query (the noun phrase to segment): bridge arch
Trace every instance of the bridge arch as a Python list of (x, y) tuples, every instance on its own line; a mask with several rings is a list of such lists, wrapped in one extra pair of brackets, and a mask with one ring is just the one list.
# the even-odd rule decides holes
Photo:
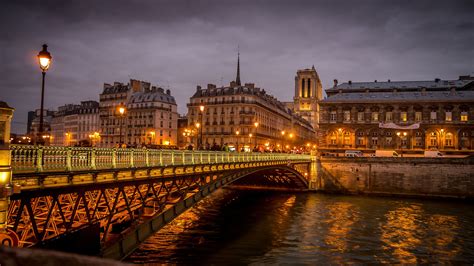
[(229, 184), (231, 187), (238, 188), (247, 188), (270, 189), (299, 190), (304, 190), (308, 188), (308, 183), (305, 177), (299, 172), (293, 168), (288, 166), (281, 166), (270, 166), (252, 171), (238, 178), (234, 181)]

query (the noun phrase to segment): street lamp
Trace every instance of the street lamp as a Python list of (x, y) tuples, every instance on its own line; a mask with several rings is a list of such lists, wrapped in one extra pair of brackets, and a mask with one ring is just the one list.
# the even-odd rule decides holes
[(259, 124), (258, 122), (254, 122), (255, 130), (255, 147), (257, 147), (257, 132)]
[(44, 108), (44, 96), (45, 78), (46, 72), (49, 68), (52, 60), (52, 56), (51, 55), (47, 50), (47, 45), (43, 43), (43, 48), (37, 55), (40, 67), (42, 71), (42, 84), (41, 97), (40, 118), (40, 123), (38, 133), (38, 137), (41, 140), (40, 136), (42, 136), (44, 128), (44, 124), (43, 126), (44, 120), (43, 116)]
[(123, 121), (124, 115), (126, 110), (125, 107), (121, 106), (119, 106), (118, 110), (121, 117), (120, 122), (120, 128), (119, 143), (120, 147), (122, 144), (122, 137), (123, 125)]
[[(200, 113), (200, 122), (201, 123), (197, 124), (198, 129), (200, 124), (201, 125), (202, 125), (203, 115), (204, 109), (205, 111), (205, 107), (204, 105), (200, 105), (199, 107)], [(198, 147), (200, 149), (202, 149), (202, 137), (203, 139), (202, 132), (202, 128), (201, 126), (199, 133), (200, 135)]]
[(237, 141), (236, 142), (236, 151), (239, 152), (239, 137), (240, 131), (238, 130), (235, 132)]

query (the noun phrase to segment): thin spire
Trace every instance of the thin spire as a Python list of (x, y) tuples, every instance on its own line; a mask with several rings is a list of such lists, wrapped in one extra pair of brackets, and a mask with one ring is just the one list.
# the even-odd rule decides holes
[(239, 86), (241, 86), (240, 75), (240, 55), (239, 46), (238, 49), (238, 58), (237, 69), (236, 84)]

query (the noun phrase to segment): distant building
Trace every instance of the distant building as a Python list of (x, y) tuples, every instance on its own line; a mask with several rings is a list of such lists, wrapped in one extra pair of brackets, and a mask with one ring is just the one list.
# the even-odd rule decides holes
[[(129, 146), (139, 146), (152, 144), (169, 146), (177, 144), (177, 106), (174, 97), (171, 96), (170, 90), (165, 90), (162, 88), (153, 86), (148, 82), (140, 81), (131, 79), (129, 84), (125, 84), (116, 82), (112, 85), (108, 84), (104, 84), (104, 89), (100, 96), (100, 140), (101, 146), (110, 147), (118, 146), (121, 141)], [(119, 112), (119, 107), (124, 107), (126, 111), (122, 117)]]
[(51, 145), (61, 146), (90, 145), (96, 144), (99, 139), (99, 103), (95, 101), (82, 101), (79, 105), (75, 104), (68, 104), (58, 107), (58, 111), (54, 113), (53, 117), (51, 120)]
[[(240, 77), (240, 60), (238, 60), (236, 81), (232, 81), (229, 86), (217, 87), (213, 84), (208, 84), (207, 88), (203, 89), (198, 86), (188, 105), (188, 126), (195, 129), (197, 133), (196, 144), (200, 138), (198, 124), (202, 127), (202, 143), (203, 147), (217, 145), (221, 146), (226, 144), (239, 150), (243, 148), (247, 150), (254, 149), (256, 145), (261, 150), (266, 148), (281, 149), (286, 146), (299, 145), (309, 141), (313, 141), (314, 131), (310, 123), (290, 110), (281, 102), (271, 95), (267, 94), (265, 90), (258, 88), (252, 83), (241, 84)], [(204, 112), (200, 111), (200, 105), (204, 106)], [(255, 128), (255, 123), (259, 124)]]
[(459, 80), (401, 81), (348, 82), (338, 85), (336, 81), (334, 86), (326, 90), (328, 97), (320, 102), (320, 121), (319, 126), (323, 133), (320, 143), (320, 148), (327, 149), (399, 149), (422, 150), (430, 149), (445, 150), (474, 150), (474, 78), (469, 76), (461, 76)]
[(291, 108), (298, 114), (308, 121), (312, 126), (315, 130), (319, 127), (319, 102), (323, 99), (322, 88), (321, 82), (318, 74), (314, 66), (310, 69), (306, 69), (298, 70), (295, 79), (295, 95), (293, 99), (293, 103), (288, 105)]
[[(40, 109), (36, 109), (38, 110), (28, 112), (27, 133), (31, 138), (32, 140), (36, 140), (38, 136), (39, 127), (40, 121), (40, 113), (41, 113)], [(45, 109), (43, 111), (43, 132), (42, 132), (45, 138), (44, 139), (45, 143), (48, 144), (49, 142), (49, 138), (51, 122), (52, 119), (54, 114), (54, 111)]]

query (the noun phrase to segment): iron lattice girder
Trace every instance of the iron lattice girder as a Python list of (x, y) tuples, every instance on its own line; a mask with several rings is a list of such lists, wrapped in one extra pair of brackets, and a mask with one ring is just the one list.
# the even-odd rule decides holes
[(239, 179), (232, 184), (234, 186), (248, 186), (253, 187), (257, 186), (269, 188), (277, 188), (300, 189), (306, 189), (308, 186), (308, 182), (300, 171), (295, 169), (293, 164), (286, 166), (273, 166), (255, 170), (250, 174)]
[[(245, 165), (250, 168), (234, 169), (229, 169), (230, 167), (216, 167), (212, 169), (222, 169), (209, 172), (127, 180), (117, 180), (113, 182), (102, 182), (91, 184), (81, 184), (75, 185), (26, 190), (19, 194), (12, 196), (9, 211), (9, 224), (13, 225), (13, 230), (20, 236), (20, 246), (31, 246), (36, 243), (52, 239), (60, 235), (99, 222), (102, 229), (101, 237), (102, 243), (106, 243), (113, 229), (112, 225), (123, 223), (127, 221), (133, 226), (142, 220), (162, 212), (171, 207), (175, 203), (199, 192), (201, 188), (227, 176), (231, 176), (236, 179), (256, 171), (260, 167), (268, 167), (269, 163), (261, 163), (257, 165)], [(281, 165), (285, 162), (272, 162)]]

